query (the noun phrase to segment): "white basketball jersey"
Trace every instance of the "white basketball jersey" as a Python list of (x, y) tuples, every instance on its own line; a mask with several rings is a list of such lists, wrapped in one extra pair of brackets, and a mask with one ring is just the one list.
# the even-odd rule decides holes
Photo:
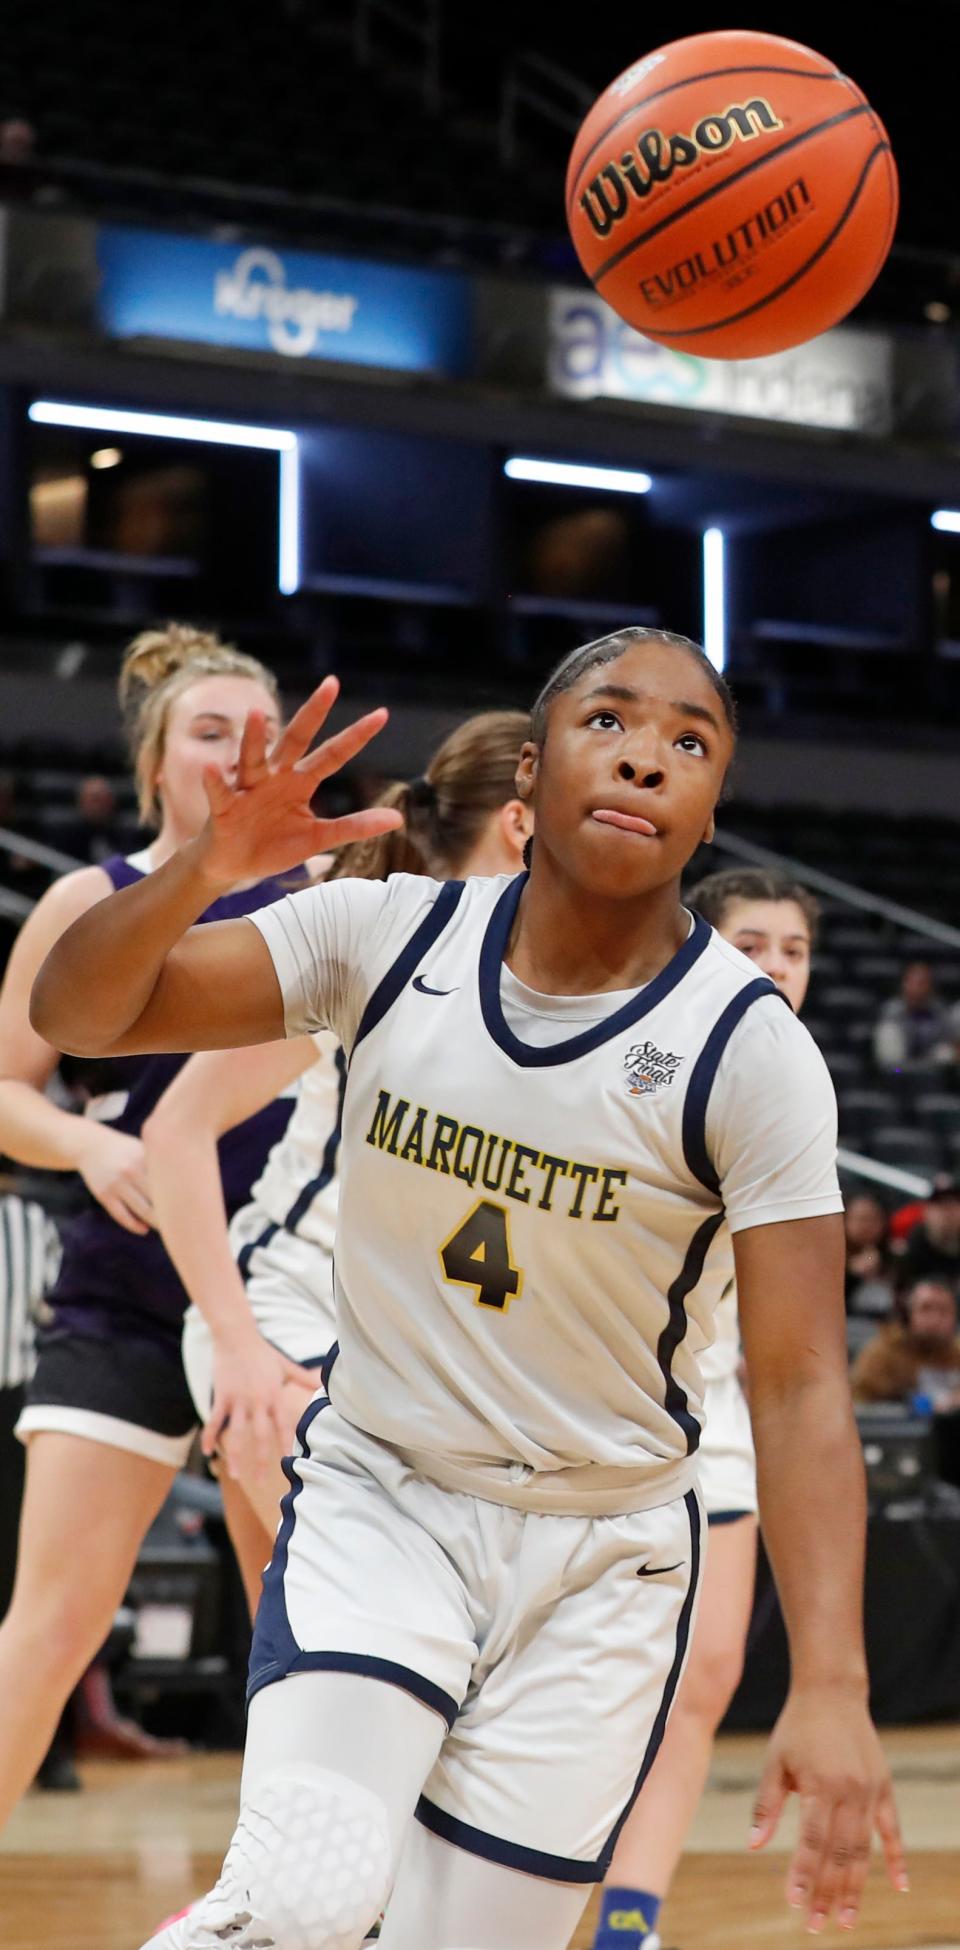
[(510, 1025), (501, 995), (502, 961), (526, 877), (445, 884), (397, 876), (385, 885), (344, 882), (298, 894), (252, 917), (275, 959), (291, 1035), (328, 1022), (351, 1052), (343, 1122), (336, 1290), (340, 1350), (329, 1382), (332, 1401), (347, 1419), (400, 1450), (416, 1468), (450, 1486), (527, 1508), (593, 1512), (637, 1509), (672, 1499), (694, 1482), (702, 1398), (699, 1356), (712, 1337), (712, 1315), (734, 1272), (730, 1228), (837, 1211), (835, 1100), (821, 1055), (774, 987), (698, 918), (680, 950), (652, 982), (622, 998), (542, 998), (545, 1009), (619, 1006), (558, 1041), (535, 1041)]
[(347, 1065), (337, 1038), (325, 1030), (314, 1036), (318, 1059), (301, 1077), (297, 1100), (282, 1138), (272, 1148), (260, 1177), (252, 1189), (251, 1198), (273, 1223), (332, 1254), (334, 1245), (339, 1191), (338, 1178), (342, 1114)]

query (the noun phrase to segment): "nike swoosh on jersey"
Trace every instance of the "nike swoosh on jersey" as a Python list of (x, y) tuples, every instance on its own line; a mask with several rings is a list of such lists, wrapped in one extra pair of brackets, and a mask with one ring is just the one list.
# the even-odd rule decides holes
[(666, 1574), (681, 1568), (684, 1559), (675, 1564), (667, 1566), (653, 1566), (645, 1565), (637, 1569), (636, 1576), (640, 1578)]
[(412, 987), (420, 993), (429, 996), (444, 996), (454, 993), (456, 989), (442, 990), (431, 987), (425, 982), (422, 976), (416, 976), (412, 982)]

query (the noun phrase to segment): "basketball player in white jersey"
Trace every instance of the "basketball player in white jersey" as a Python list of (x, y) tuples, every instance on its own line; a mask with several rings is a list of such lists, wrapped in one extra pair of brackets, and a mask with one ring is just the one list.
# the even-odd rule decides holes
[[(332, 1265), (339, 1187), (339, 1158), (347, 1062), (335, 1037), (322, 1030), (313, 1035), (253, 1048), (197, 1054), (180, 1072), (144, 1127), (151, 1198), (164, 1243), (193, 1302), (184, 1326), (184, 1364), (208, 1454), (219, 1448), (249, 1507), (240, 1562), (253, 1612), (274, 1540), (285, 1481), (280, 1468), (311, 1395), (290, 1378), (284, 1360), (317, 1370), (336, 1337)], [(491, 711), (470, 718), (443, 741), (420, 778), (391, 788), (383, 799), (404, 817), (404, 828), (343, 849), (331, 876), (385, 879), (393, 872), (457, 875), (517, 873), (532, 823), (530, 808), (517, 798), (515, 777), (530, 718), (520, 711)], [(302, 1078), (294, 1111), (244, 1209), (227, 1226), (218, 1161), (218, 1139), (276, 1097), (297, 1075)], [(239, 1546), (241, 1535), (235, 1505), (231, 1535)]]
[[(656, 1925), (706, 1780), (715, 1733), (729, 1705), (742, 1672), (755, 1580), (757, 1527), (756, 1467), (748, 1408), (739, 1377), (741, 1358), (736, 1294), (733, 1288), (717, 1306), (714, 1343), (702, 1355), (705, 1425), (698, 1452), (700, 1486), (710, 1534), (699, 1612), (687, 1666), (657, 1761), (617, 1843), (604, 1888), (593, 1950), (661, 1950)], [(805, 999), (819, 908), (809, 892), (784, 873), (744, 866), (711, 875), (688, 890), (687, 903), (774, 982), (798, 1014)]]
[(241, 1816), (217, 1889), (156, 1937), (152, 1950), (355, 1950), (391, 1888), (384, 1950), (564, 1950), (657, 1752), (690, 1643), (703, 1547), (696, 1456), (703, 1395), (698, 1363), (719, 1300), (735, 1273), (750, 1386), (762, 1516), (791, 1642), (792, 1682), (760, 1786), (752, 1842), (769, 1841), (789, 1792), (801, 1794), (801, 1826), (787, 1887), (812, 1929), (855, 1922), (875, 1827), (898, 1886), (906, 1877), (889, 1777), (869, 1714), (862, 1630), (863, 1470), (847, 1382), (834, 1096), (820, 1054), (772, 983), (679, 903), (680, 874), (712, 823), (734, 742), (732, 699), (699, 647), (665, 633), (627, 629), (570, 654), (540, 693), (517, 779), (537, 818), (531, 872), (509, 880), (340, 882), (281, 901), (267, 918), (189, 932), (213, 891), (337, 845), (337, 823), (310, 816), (315, 787), (383, 725), (378, 711), (307, 752), (338, 691), (327, 679), (271, 750), (254, 714), (234, 787), (211, 776), (209, 828), (171, 863), (80, 919), (51, 952), (33, 987), (33, 1020), (42, 1034), (85, 1052), (231, 1046), (332, 1027), (348, 1052), (335, 1280), (340, 1352), (300, 1425), (282, 1523), (256, 1621)]

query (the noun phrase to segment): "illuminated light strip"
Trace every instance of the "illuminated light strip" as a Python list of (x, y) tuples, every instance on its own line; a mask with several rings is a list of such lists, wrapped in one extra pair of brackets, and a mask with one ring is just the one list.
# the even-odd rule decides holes
[(300, 458), (298, 436), (290, 430), (173, 415), (91, 406), (39, 399), (28, 406), (28, 418), (37, 423), (91, 431), (160, 437), (253, 450), (275, 451), (279, 454), (278, 585), (282, 594), (293, 594), (300, 584)]
[(651, 490), (654, 481), (648, 474), (642, 472), (524, 457), (513, 457), (504, 462), (504, 472), (509, 478), (552, 485), (570, 486), (636, 494), (645, 494)]
[(726, 616), (725, 537), (723, 531), (716, 527), (710, 527), (703, 533), (703, 596), (704, 648), (709, 659), (718, 672), (723, 672), (726, 662)]
[(942, 509), (934, 512), (931, 516), (931, 524), (933, 528), (941, 532), (960, 533), (960, 511), (947, 509)]
[(280, 449), (279, 456), (278, 578), (278, 588), (286, 596), (295, 593), (300, 584), (300, 452), (298, 440), (293, 436), (291, 444)]

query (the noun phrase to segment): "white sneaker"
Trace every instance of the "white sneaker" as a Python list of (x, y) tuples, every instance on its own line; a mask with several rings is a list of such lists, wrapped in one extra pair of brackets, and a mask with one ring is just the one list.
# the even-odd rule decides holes
[(142, 1950), (273, 1950), (274, 1938), (263, 1934), (263, 1928), (240, 1917), (224, 1926), (213, 1929), (198, 1923), (195, 1914), (198, 1905), (194, 1906), (170, 1919), (142, 1946)]
[[(257, 1933), (256, 1928), (239, 1923), (232, 1929), (213, 1932), (194, 1923), (188, 1931), (193, 1910), (189, 1909), (169, 1919), (149, 1941), (142, 1946), (142, 1950), (270, 1950), (274, 1940)], [(372, 1934), (365, 1938), (362, 1950), (378, 1950), (379, 1923)]]

